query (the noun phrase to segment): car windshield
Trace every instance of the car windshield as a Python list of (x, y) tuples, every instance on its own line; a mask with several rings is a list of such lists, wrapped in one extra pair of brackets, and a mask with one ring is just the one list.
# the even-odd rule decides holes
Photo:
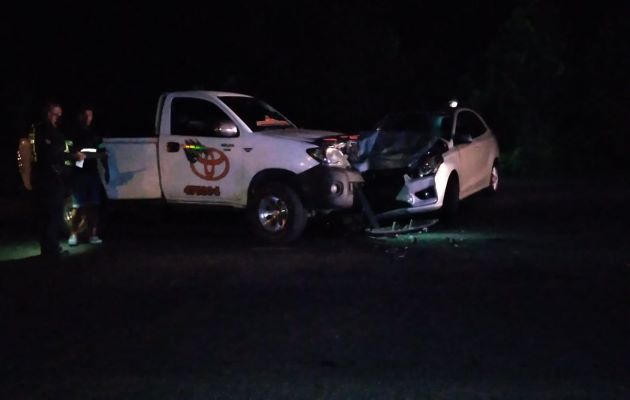
[(450, 132), (451, 122), (452, 119), (449, 114), (442, 112), (401, 112), (389, 114), (380, 121), (376, 127), (376, 131), (383, 132), (414, 132), (421, 135), (433, 135), (437, 134), (443, 137)]
[(447, 138), (448, 133), (450, 133), (451, 119), (449, 115), (444, 113), (414, 112), (397, 113), (389, 114), (378, 123), (376, 129), (376, 137), (370, 152), (374, 154), (412, 154), (423, 148), (438, 137)]
[(270, 129), (274, 129), (295, 128), (295, 126), (283, 116), (269, 105), (255, 98), (239, 96), (220, 96), (220, 100), (224, 102), (229, 108), (233, 110), (244, 123), (254, 132)]

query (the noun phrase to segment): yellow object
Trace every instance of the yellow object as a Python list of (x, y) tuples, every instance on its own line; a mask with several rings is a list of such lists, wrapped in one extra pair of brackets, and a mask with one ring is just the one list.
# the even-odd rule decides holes
[(33, 123), (29, 130), (27, 137), (20, 139), (18, 144), (17, 157), (18, 168), (25, 188), (28, 190), (33, 190), (32, 185), (31, 174), (33, 166), (33, 163), (37, 162), (37, 154), (35, 148), (35, 126)]
[(27, 190), (32, 190), (31, 173), (32, 169), (32, 165), (35, 160), (35, 153), (33, 149), (34, 146), (28, 138), (20, 139), (18, 148), (17, 155), (18, 168), (24, 185)]

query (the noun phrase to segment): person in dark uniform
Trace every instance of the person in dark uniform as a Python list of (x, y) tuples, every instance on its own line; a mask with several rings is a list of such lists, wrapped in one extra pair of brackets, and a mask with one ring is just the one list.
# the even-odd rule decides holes
[(34, 175), (34, 187), (37, 204), (40, 213), (39, 240), (41, 255), (45, 257), (58, 258), (61, 254), (61, 248), (59, 242), (63, 220), (64, 199), (67, 191), (66, 182), (68, 171), (68, 163), (85, 159), (85, 154), (78, 152), (71, 154), (67, 152), (65, 139), (59, 128), (59, 121), (62, 115), (62, 107), (57, 103), (51, 102), (46, 105), (44, 111), (44, 121), (35, 131), (35, 154), (36, 160), (33, 171)]
[(86, 153), (86, 158), (82, 166), (74, 166), (73, 171), (73, 179), (72, 192), (73, 206), (76, 210), (73, 217), (70, 237), (68, 241), (68, 246), (75, 246), (79, 243), (77, 236), (81, 222), (85, 220), (89, 234), (89, 244), (99, 244), (103, 242), (98, 235), (99, 231), (99, 207), (104, 194), (104, 190), (99, 175), (97, 161), (101, 160), (105, 173), (105, 180), (109, 181), (106, 155), (101, 138), (93, 128), (94, 113), (92, 107), (86, 107), (81, 108), (78, 119), (79, 125), (73, 144), (74, 150), (90, 149), (96, 153)]

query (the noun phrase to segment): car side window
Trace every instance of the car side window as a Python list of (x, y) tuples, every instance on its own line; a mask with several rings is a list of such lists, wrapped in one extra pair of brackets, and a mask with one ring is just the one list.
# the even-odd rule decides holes
[(231, 122), (229, 117), (216, 105), (206, 100), (194, 98), (187, 98), (183, 97), (173, 99), (171, 106), (171, 135), (191, 136), (224, 137), (219, 130), (222, 123)]
[(473, 113), (469, 113), (470, 122), (470, 126), (472, 137), (475, 138), (482, 135), (486, 132), (487, 129), (483, 122), (478, 118), (478, 116)]
[(473, 139), (480, 136), (485, 133), (487, 129), (483, 122), (473, 113), (465, 111), (460, 113), (459, 114), (457, 119), (456, 134), (460, 135), (465, 134), (469, 134)]

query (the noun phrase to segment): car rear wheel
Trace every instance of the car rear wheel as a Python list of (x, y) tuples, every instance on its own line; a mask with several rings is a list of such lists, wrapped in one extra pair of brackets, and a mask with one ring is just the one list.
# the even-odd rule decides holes
[(302, 201), (296, 192), (289, 186), (281, 183), (271, 182), (262, 185), (254, 190), (248, 209), (248, 218), (253, 231), (259, 237), (266, 241), (273, 243), (285, 243), (292, 242), (300, 236), (306, 227), (307, 217)]
[(498, 163), (499, 162), (495, 161), (491, 169), (489, 183), (488, 187), (486, 189), (486, 193), (490, 195), (494, 195), (498, 190), (499, 186), (499, 170)]

